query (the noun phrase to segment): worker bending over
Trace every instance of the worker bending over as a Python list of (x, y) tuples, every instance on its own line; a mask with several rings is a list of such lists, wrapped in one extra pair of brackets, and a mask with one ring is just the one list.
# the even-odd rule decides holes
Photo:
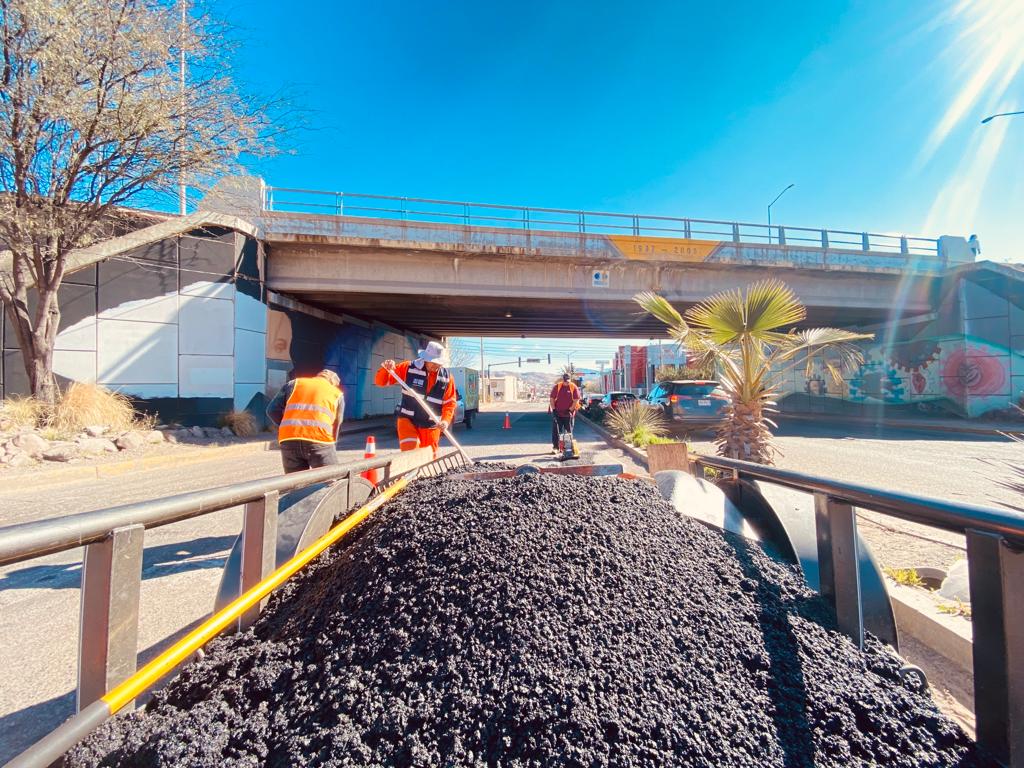
[(385, 360), (375, 376), (375, 384), (382, 386), (396, 384), (391, 372), (423, 398), (441, 420), (437, 423), (409, 393), (403, 391), (403, 396), (396, 413), (396, 426), (401, 451), (430, 446), (436, 456), (441, 434), (452, 422), (456, 409), (456, 394), (454, 382), (444, 363), (446, 356), (444, 347), (439, 342), (430, 342), (425, 349), (419, 350), (416, 360), (397, 363), (392, 360)]
[(548, 412), (552, 414), (552, 443), (554, 452), (559, 452), (559, 440), (561, 432), (573, 432), (574, 415), (581, 405), (582, 399), (580, 389), (575, 383), (571, 382), (569, 373), (562, 373), (562, 380), (556, 383), (550, 392)]
[(280, 390), (267, 407), (267, 417), (278, 426), (278, 440), (285, 473), (338, 464), (336, 444), (344, 412), (344, 396), (340, 388), (340, 377), (333, 371), (324, 369), (314, 377), (301, 377), (291, 380)]

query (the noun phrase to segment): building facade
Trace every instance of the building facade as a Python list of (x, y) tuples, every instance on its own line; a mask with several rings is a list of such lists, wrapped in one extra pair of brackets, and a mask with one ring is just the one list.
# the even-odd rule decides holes
[[(312, 375), (326, 366), (339, 374), (346, 397), (346, 419), (392, 413), (400, 397), (398, 387), (378, 388), (372, 383), (373, 372), (385, 358), (411, 358), (429, 339), (384, 325), (322, 311), (268, 291), (264, 285), (265, 259), (255, 229), (248, 222), (222, 214), (194, 214), (166, 221), (111, 240), (75, 256), (75, 265), (60, 288), (61, 328), (55, 343), (54, 370), (61, 386), (71, 381), (94, 382), (129, 396), (140, 409), (159, 415), (160, 420), (212, 426), (230, 410), (247, 409), (262, 420), (266, 401), (292, 376)], [(4, 313), (0, 311), (0, 397), (29, 394), (29, 386), (17, 338)]]

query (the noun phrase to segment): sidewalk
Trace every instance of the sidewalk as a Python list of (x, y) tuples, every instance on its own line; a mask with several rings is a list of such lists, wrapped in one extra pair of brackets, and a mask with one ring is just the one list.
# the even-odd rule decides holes
[(776, 419), (780, 421), (814, 421), (831, 424), (843, 424), (900, 429), (908, 429), (995, 436), (1006, 434), (1024, 436), (1024, 422), (1007, 420), (1001, 421), (982, 421), (947, 417), (933, 418), (932, 417), (880, 419), (823, 413), (803, 413), (781, 412)]

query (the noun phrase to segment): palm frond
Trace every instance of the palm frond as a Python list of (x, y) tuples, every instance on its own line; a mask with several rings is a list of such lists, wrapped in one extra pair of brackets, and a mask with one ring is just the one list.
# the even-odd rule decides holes
[(686, 323), (681, 314), (664, 298), (656, 293), (648, 291), (636, 294), (633, 299), (643, 310), (671, 328), (686, 327)]
[(735, 342), (745, 330), (744, 302), (742, 293), (736, 288), (713, 295), (687, 310), (685, 314), (686, 321), (693, 327), (706, 334), (709, 339), (719, 346)]
[[(842, 371), (858, 367), (863, 361), (863, 350), (856, 342), (872, 339), (874, 334), (864, 334), (833, 328), (813, 328), (790, 333), (788, 341), (777, 347), (776, 353), (772, 357), (773, 364), (790, 361), (802, 354), (806, 354), (805, 367), (809, 376), (815, 359), (820, 355), (827, 354), (833, 359), (826, 362), (825, 366), (832, 379), (837, 383), (842, 380)], [(833, 363), (837, 358), (839, 365)]]
[(775, 343), (782, 335), (776, 329), (798, 323), (806, 317), (806, 311), (794, 292), (783, 282), (772, 279), (758, 282), (749, 286), (744, 293), (737, 289), (722, 292), (707, 299), (686, 312), (685, 317), (691, 325), (707, 332), (719, 344), (731, 343), (744, 334), (766, 343)]
[(757, 338), (780, 327), (791, 326), (804, 320), (806, 316), (806, 310), (791, 288), (778, 279), (768, 279), (749, 286), (746, 293), (745, 307), (747, 332)]

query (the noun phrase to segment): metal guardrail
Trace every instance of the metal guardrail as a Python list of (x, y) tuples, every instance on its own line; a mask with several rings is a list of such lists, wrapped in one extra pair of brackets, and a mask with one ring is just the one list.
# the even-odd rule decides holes
[(681, 238), (783, 246), (790, 245), (827, 249), (908, 255), (935, 259), (939, 258), (937, 239), (903, 235), (660, 216), (492, 204), (266, 186), (263, 191), (263, 209), (270, 212), (289, 212), (362, 217), (409, 222), (429, 222), (474, 227), (492, 227), (583, 234), (627, 235), (637, 237)]
[(697, 469), (711, 468), (726, 473), (725, 481), (757, 480), (812, 494), (814, 499), (816, 537), (822, 595), (833, 601), (839, 628), (862, 646), (864, 635), (855, 507), (928, 526), (966, 535), (973, 636), (973, 667), (977, 742), (1005, 766), (1024, 767), (1024, 599), (1024, 515), (1012, 511), (967, 504), (959, 504), (827, 479), (728, 458), (694, 455), (690, 459)]
[[(145, 531), (244, 504), (241, 580), (242, 593), (274, 571), (277, 536), (278, 501), (281, 494), (326, 481), (346, 482), (370, 469), (384, 469), (379, 488), (394, 482), (392, 463), (400, 453), (362, 461), (327, 467), (83, 513), (0, 528), (0, 565), (12, 564), (85, 546), (81, 576), (77, 703), (79, 711), (94, 702), (137, 670), (139, 611)], [(240, 626), (251, 624), (258, 617), (260, 605), (243, 615)], [(440, 472), (448, 455), (436, 460)]]

